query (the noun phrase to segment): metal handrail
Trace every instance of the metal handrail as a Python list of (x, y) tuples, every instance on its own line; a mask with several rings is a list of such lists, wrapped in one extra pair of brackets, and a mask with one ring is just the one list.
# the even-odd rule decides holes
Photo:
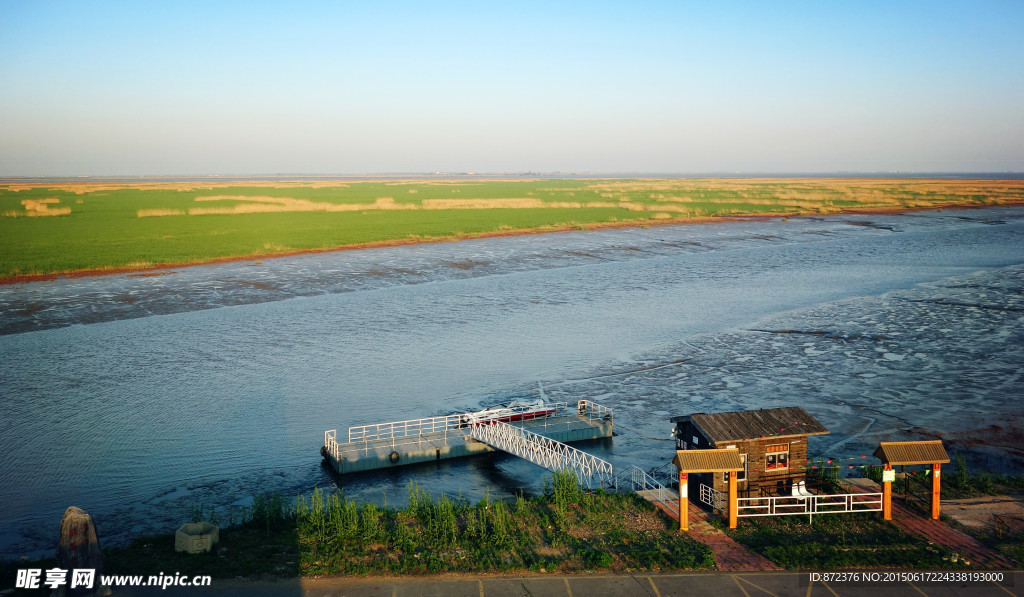
[[(348, 432), (348, 443), (393, 439), (450, 430), (456, 430), (468, 427), (469, 417), (474, 413), (461, 413), (450, 415), (364, 425), (349, 427)], [(549, 416), (565, 416), (569, 411), (567, 402), (550, 404), (546, 407), (553, 411)], [(534, 408), (527, 406), (509, 407), (513, 415), (525, 412)], [(606, 407), (599, 407), (610, 412)]]
[(337, 430), (327, 430), (325, 433), (325, 437), (324, 444), (328, 452), (337, 460), (340, 458), (340, 449), (336, 440)]
[(712, 487), (702, 483), (699, 484), (699, 498), (701, 502), (716, 509), (724, 511), (726, 499), (724, 493), (716, 490)]
[(596, 403), (586, 399), (582, 399), (577, 402), (577, 413), (580, 415), (586, 415), (589, 420), (601, 420), (606, 422), (613, 423), (613, 409)]
[(679, 495), (673, 495), (672, 492), (650, 475), (635, 465), (631, 465), (631, 474), (632, 488), (634, 492), (644, 491), (648, 492), (666, 507), (670, 512), (678, 517), (679, 511), (677, 499)]
[(525, 459), (551, 471), (570, 470), (575, 474), (581, 486), (590, 488), (591, 480), (596, 477), (602, 486), (612, 486), (614, 477), (612, 465), (608, 462), (558, 441), (506, 423), (494, 421), (475, 424), (470, 427), (469, 437)]

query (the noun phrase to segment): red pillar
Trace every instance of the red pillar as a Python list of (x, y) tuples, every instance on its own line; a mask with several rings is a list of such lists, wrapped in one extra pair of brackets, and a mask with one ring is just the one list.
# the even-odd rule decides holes
[(729, 484), (728, 488), (729, 496), (729, 503), (728, 507), (729, 515), (729, 528), (733, 529), (737, 528), (737, 507), (738, 503), (737, 498), (737, 471), (729, 471)]
[(679, 475), (679, 519), (681, 531), (688, 531), (688, 473), (680, 470)]
[(941, 463), (933, 463), (932, 476), (932, 497), (931, 501), (932, 519), (938, 519), (940, 516), (940, 473)]
[[(892, 511), (891, 504), (892, 494), (891, 481), (886, 481), (883, 476), (883, 495), (882, 499), (883, 511), (883, 516), (884, 520), (892, 520)], [(892, 467), (887, 462), (884, 466), (884, 471), (891, 471)]]

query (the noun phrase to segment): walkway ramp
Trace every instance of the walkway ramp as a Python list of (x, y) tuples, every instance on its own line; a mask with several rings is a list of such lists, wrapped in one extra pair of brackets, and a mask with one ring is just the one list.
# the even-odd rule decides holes
[(613, 466), (606, 461), (551, 438), (502, 422), (475, 424), (469, 434), (471, 438), (525, 459), (550, 471), (568, 470), (574, 473), (582, 487), (590, 488), (595, 481), (603, 487), (611, 487), (614, 482)]

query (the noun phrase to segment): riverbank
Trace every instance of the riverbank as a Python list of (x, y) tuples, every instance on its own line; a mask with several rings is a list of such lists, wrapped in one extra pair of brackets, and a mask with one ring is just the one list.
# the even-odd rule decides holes
[(788, 179), (561, 179), (549, 180), (296, 182), (86, 183), (62, 182), (0, 185), (0, 284), (126, 273), (152, 273), (196, 265), (339, 251), (567, 231), (704, 223), (731, 219), (890, 213), (917, 210), (1024, 204), (1024, 180)]
[[(105, 574), (147, 577), (156, 573), (212, 577), (211, 587), (222, 587), (225, 580), (274, 592), (298, 577), (307, 586), (336, 586), (341, 583), (448, 582), (471, 579), (499, 579), (506, 575), (569, 575), (564, 578), (603, 578), (596, 575), (663, 575), (667, 573), (704, 573), (715, 570), (715, 553), (677, 528), (677, 523), (633, 493), (581, 492), (572, 474), (554, 474), (543, 497), (521, 498), (510, 504), (485, 499), (475, 505), (442, 496), (433, 500), (417, 486), (409, 485), (409, 505), (401, 509), (358, 504), (338, 495), (315, 492), (292, 503), (277, 496), (258, 497), (240, 522), (219, 520), (216, 511), (194, 510), (193, 522), (205, 518), (221, 525), (221, 542), (209, 553), (192, 555), (176, 552), (173, 533), (139, 538), (128, 547), (105, 549)], [(799, 516), (745, 519), (737, 530), (728, 530), (719, 516), (707, 513), (714, 532), (730, 538), (788, 570), (938, 570), (969, 571), (1005, 569), (1007, 562), (1019, 564), (1022, 536), (1002, 528), (1013, 522), (1005, 518), (993, 529), (973, 529), (975, 536), (1004, 557), (1003, 565), (992, 568), (972, 563), (969, 555), (940, 542), (927, 541), (902, 527), (916, 521), (947, 529), (951, 536), (970, 526), (927, 520), (927, 513), (897, 498), (901, 520), (884, 521), (876, 514), (840, 514), (816, 516), (812, 523)], [(982, 474), (961, 479), (953, 473), (956, 495), (1009, 491), (1019, 503), (1022, 478)], [(2, 587), (12, 587), (17, 569), (56, 567), (55, 559), (4, 563)], [(755, 571), (744, 567), (729, 573)]]
[[(60, 279), (126, 274), (139, 277), (159, 276), (177, 269), (206, 265), (241, 262), (358, 250), (453, 242), (476, 239), (513, 237), (587, 230), (605, 230), (686, 224), (701, 224), (742, 219), (755, 219), (751, 216), (713, 217), (654, 221), (641, 224), (636, 222), (612, 222), (568, 225), (528, 229), (506, 230), (457, 235), (451, 235), (433, 238), (399, 239), (361, 243), (325, 248), (259, 253), (176, 263), (155, 264), (136, 267), (119, 267), (72, 270), (42, 274), (22, 274), (0, 278), (0, 285), (5, 285), (49, 281)], [(757, 219), (795, 216), (795, 214), (781, 214), (761, 215)]]

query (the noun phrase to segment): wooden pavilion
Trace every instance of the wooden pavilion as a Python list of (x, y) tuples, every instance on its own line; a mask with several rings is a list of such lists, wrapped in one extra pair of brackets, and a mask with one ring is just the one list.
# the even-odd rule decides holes
[(940, 476), (941, 464), (949, 463), (950, 459), (944, 449), (940, 440), (925, 441), (895, 442), (880, 442), (879, 448), (872, 454), (883, 462), (883, 516), (885, 520), (892, 520), (891, 505), (891, 486), (895, 478), (894, 466), (921, 465), (931, 465), (931, 519), (938, 519), (940, 515)]
[(676, 456), (673, 461), (679, 470), (679, 510), (680, 530), (688, 531), (688, 483), (690, 474), (705, 474), (724, 473), (728, 479), (728, 515), (730, 528), (736, 528), (737, 522), (737, 472), (743, 469), (743, 465), (738, 449), (707, 449), (703, 450), (687, 450), (677, 451)]

